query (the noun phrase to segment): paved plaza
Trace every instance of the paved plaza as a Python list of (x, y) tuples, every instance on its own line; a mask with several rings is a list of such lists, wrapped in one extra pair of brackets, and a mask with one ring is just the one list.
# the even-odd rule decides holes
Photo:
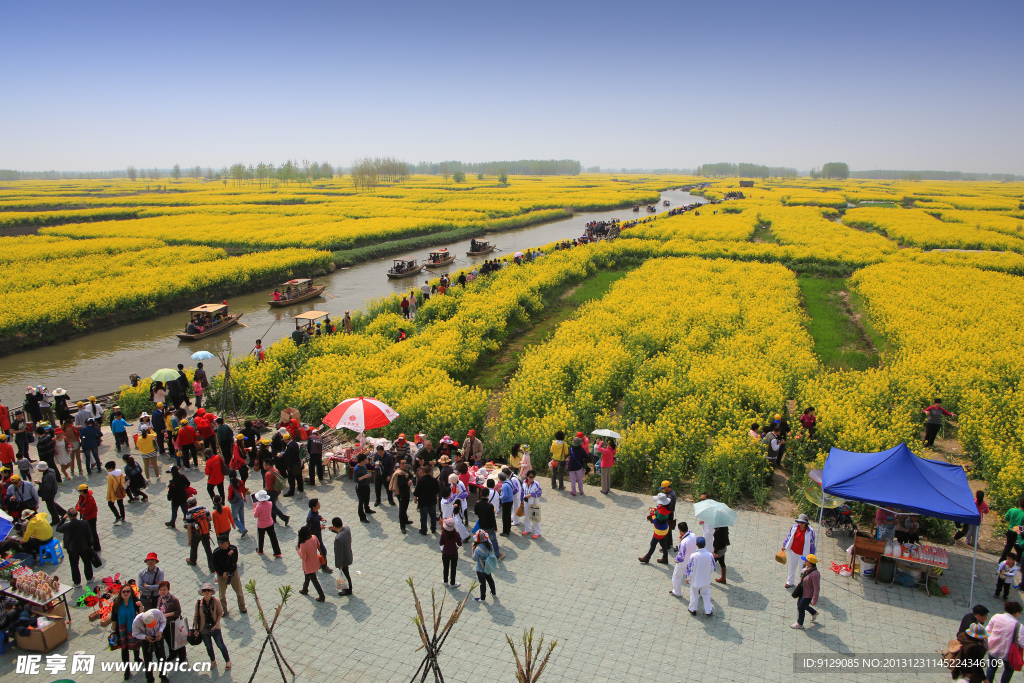
[[(690, 616), (683, 601), (668, 595), (672, 565), (638, 563), (651, 538), (651, 525), (644, 519), (651, 497), (617, 491), (606, 497), (590, 486), (584, 498), (548, 492), (549, 480), (539, 480), (544, 488), (542, 538), (499, 538), (505, 557), (495, 575), (498, 599), (485, 605), (470, 601), (442, 652), (442, 670), (448, 682), (515, 680), (513, 660), (504, 635), (517, 639), (527, 627), (559, 643), (541, 681), (585, 682), (708, 680), (724, 681), (859, 680), (945, 680), (949, 673), (793, 674), (793, 653), (841, 654), (937, 655), (967, 611), (971, 558), (965, 549), (951, 550), (951, 567), (943, 577), (952, 590), (949, 597), (929, 597), (917, 589), (875, 585), (860, 578), (840, 578), (828, 569), (831, 560), (841, 561), (850, 536), (818, 542), (822, 583), (818, 622), (803, 631), (789, 629), (796, 616), (795, 602), (784, 589), (785, 569), (773, 561), (792, 520), (763, 513), (741, 511), (731, 534), (727, 585), (712, 584), (714, 617)], [(295, 594), (274, 631), (299, 681), (408, 681), (420, 661), (412, 597), (405, 579), (412, 577), (427, 610), (431, 588), (447, 596), (446, 613), (476, 579), (467, 549), (459, 559), (460, 590), (442, 588), (438, 537), (399, 533), (396, 508), (384, 503), (369, 525), (358, 521), (353, 483), (337, 480), (282, 500), (292, 519), (291, 528), (278, 527), (284, 559), (255, 555), (255, 522), (247, 512), (250, 535), (238, 541), (242, 582), (255, 578), (265, 608), (277, 605), (276, 588), (284, 583), (300, 589), (303, 577), (295, 548), (296, 528), (303, 523), (309, 494), (320, 497), (323, 517), (340, 516), (353, 531), (353, 597), (338, 597), (332, 575), (319, 574), (328, 596), (324, 605)], [(116, 527), (104, 502), (105, 476), (93, 475), (89, 481), (98, 499), (104, 566), (96, 576), (136, 576), (147, 553), (154, 550), (187, 616), (192, 613), (200, 584), (209, 580), (201, 550), (198, 568), (186, 566), (186, 532), (164, 528), (170, 513), (164, 490), (168, 475), (149, 486), (150, 503), (128, 504), (128, 523)], [(248, 680), (264, 635), (252, 600), (243, 616), (229, 591), (225, 638), (234, 669), (224, 672), (222, 660), (211, 674), (175, 674), (171, 680)], [(88, 608), (72, 608), (71, 639), (54, 654), (90, 653), (100, 661), (119, 661), (119, 653), (106, 650), (107, 629), (87, 620)], [(991, 598), (995, 573), (994, 556), (979, 557), (975, 598), (997, 612), (1001, 603)], [(0, 659), (0, 678), (52, 681), (61, 675), (14, 676), (17, 648)], [(63, 483), (58, 503), (70, 507), (82, 477)], [(272, 660), (261, 665), (259, 680), (269, 683), (279, 677)], [(203, 645), (188, 648), (190, 661), (208, 661)], [(120, 681), (121, 674), (101, 673), (75, 680)], [(692, 524), (692, 504), (680, 502), (678, 518)], [(192, 473), (202, 505), (211, 504), (198, 474)], [(66, 561), (55, 572), (70, 583)], [(333, 566), (332, 535), (324, 533)]]

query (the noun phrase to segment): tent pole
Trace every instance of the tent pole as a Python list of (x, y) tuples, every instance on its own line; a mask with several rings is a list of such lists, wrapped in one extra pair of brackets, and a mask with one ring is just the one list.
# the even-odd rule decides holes
[(815, 538), (819, 544), (822, 541), (820, 536), (821, 532), (821, 523), (823, 515), (824, 491), (822, 491), (822, 497), (821, 504), (819, 507), (819, 514), (817, 530)]
[(979, 523), (975, 532), (974, 555), (972, 566), (971, 589), (969, 605), (973, 607), (973, 596), (975, 580), (975, 574), (977, 558), (977, 553), (978, 539), (981, 529), (980, 518)]

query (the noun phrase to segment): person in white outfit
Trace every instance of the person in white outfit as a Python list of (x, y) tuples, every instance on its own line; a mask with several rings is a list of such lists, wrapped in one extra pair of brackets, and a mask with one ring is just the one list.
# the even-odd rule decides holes
[(690, 583), (690, 593), (689, 610), (691, 614), (696, 614), (700, 595), (703, 597), (705, 616), (712, 616), (712, 605), (710, 595), (710, 584), (717, 569), (717, 563), (712, 553), (705, 548), (706, 542), (704, 537), (697, 537), (696, 542), (697, 550), (692, 554), (687, 564), (686, 575)]
[(523, 501), (523, 485), (521, 480), (518, 475), (514, 473), (508, 466), (502, 469), (513, 490), (512, 521), (512, 526), (518, 526), (523, 524), (523, 517), (518, 516), (516, 512)]
[(525, 522), (523, 535), (533, 534), (533, 538), (538, 538), (541, 533), (541, 526), (539, 521), (535, 523), (531, 521), (530, 508), (531, 504), (539, 504), (539, 500), (542, 494), (542, 490), (540, 485), (535, 479), (535, 472), (531, 470), (527, 473), (523, 488), (525, 515)]
[(782, 546), (786, 553), (788, 570), (785, 588), (789, 589), (795, 586), (799, 571), (803, 564), (801, 557), (816, 553), (816, 542), (814, 529), (810, 527), (808, 518), (806, 514), (800, 514), (796, 519)]
[(682, 589), (686, 575), (686, 569), (690, 558), (696, 550), (696, 535), (689, 531), (687, 523), (681, 521), (678, 526), (679, 530), (683, 532), (678, 545), (679, 550), (675, 558), (676, 564), (673, 571), (672, 580), (672, 589), (669, 593), (676, 597), (683, 597)]

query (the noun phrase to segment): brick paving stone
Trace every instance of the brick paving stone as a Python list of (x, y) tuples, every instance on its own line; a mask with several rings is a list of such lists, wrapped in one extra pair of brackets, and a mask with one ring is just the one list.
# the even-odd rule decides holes
[[(549, 683), (580, 681), (680, 680), (701, 669), (718, 680), (790, 681), (794, 654), (937, 654), (967, 611), (971, 557), (964, 548), (951, 549), (950, 597), (929, 597), (916, 589), (882, 586), (860, 578), (840, 578), (828, 569), (831, 559), (841, 563), (851, 537), (820, 538), (819, 553), (822, 584), (818, 623), (802, 631), (789, 629), (796, 617), (795, 602), (783, 588), (786, 571), (772, 560), (792, 521), (772, 515), (740, 510), (728, 556), (728, 585), (712, 584), (713, 618), (690, 616), (686, 601), (668, 596), (672, 565), (640, 565), (636, 558), (647, 550), (651, 531), (644, 517), (650, 496), (614, 491), (611, 496), (573, 498), (562, 492), (551, 495), (544, 480), (544, 536), (536, 540), (518, 534), (498, 540), (506, 557), (495, 574), (498, 599), (481, 606), (471, 600), (442, 652), (442, 667), (447, 681), (511, 680), (514, 663), (504, 635), (517, 640), (525, 627), (560, 642), (542, 679)], [(412, 576), (425, 609), (429, 610), (431, 587), (445, 600), (446, 614), (476, 578), (467, 549), (459, 559), (457, 591), (441, 587), (438, 537), (418, 535), (418, 514), (408, 536), (399, 533), (396, 507), (382, 505), (369, 525), (358, 521), (353, 483), (336, 480), (281, 501), (294, 522), (278, 529), (284, 558), (255, 555), (255, 523), (249, 510), (245, 519), (253, 534), (234, 541), (240, 549), (242, 582), (255, 578), (265, 608), (277, 607), (277, 586), (290, 583), (297, 591), (303, 578), (295, 549), (296, 533), (306, 514), (308, 495), (319, 496), (323, 517), (341, 516), (353, 530), (353, 597), (338, 597), (332, 575), (321, 575), (328, 602), (316, 604), (310, 596), (293, 595), (274, 632), (300, 681), (407, 681), (423, 655), (411, 620), (414, 610), (406, 578)], [(98, 499), (104, 562), (96, 577), (118, 573), (135, 577), (147, 552), (157, 551), (173, 592), (190, 614), (200, 583), (210, 580), (200, 551), (199, 568), (187, 567), (186, 533), (163, 527), (169, 516), (165, 474), (149, 487), (150, 502), (127, 505), (128, 524), (114, 527), (104, 502), (105, 476), (94, 475), (88, 480)], [(229, 593), (230, 619), (224, 620), (225, 640), (235, 668), (225, 673), (222, 661), (213, 674), (176, 674), (171, 680), (248, 680), (264, 635), (253, 601), (247, 596), (249, 614), (241, 615)], [(54, 654), (96, 653), (98, 670), (88, 681), (121, 681), (121, 674), (99, 673), (99, 662), (117, 662), (119, 654), (105, 649), (106, 630), (87, 620), (88, 609), (72, 608), (71, 638)], [(979, 555), (975, 599), (997, 612), (1001, 603), (990, 596), (995, 557)], [(941, 680), (947, 673), (857, 674), (857, 680)], [(74, 504), (79, 477), (63, 483), (58, 501), (66, 507)], [(16, 648), (0, 659), (0, 678), (14, 672)], [(264, 657), (259, 679), (267, 683), (277, 678), (276, 666)], [(205, 647), (189, 648), (190, 661), (206, 661)], [(681, 501), (678, 519), (692, 522), (692, 507)], [(196, 485), (201, 503), (210, 507), (204, 485)], [(68, 581), (66, 561), (53, 572)], [(104, 446), (101, 460), (113, 459), (112, 448)], [(203, 483), (194, 470), (188, 478)], [(333, 561), (329, 531), (325, 537)]]

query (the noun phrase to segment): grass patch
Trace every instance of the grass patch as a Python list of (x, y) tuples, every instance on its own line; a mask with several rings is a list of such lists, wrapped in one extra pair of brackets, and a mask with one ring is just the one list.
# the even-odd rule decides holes
[(854, 317), (844, 279), (838, 278), (822, 278), (805, 275), (798, 277), (805, 309), (810, 319), (809, 331), (814, 341), (815, 351), (823, 365), (831, 369), (864, 370), (877, 365), (879, 358), (877, 351), (873, 348), (865, 329)]
[(476, 376), (468, 382), (488, 391), (500, 390), (515, 373), (523, 355), (531, 346), (542, 344), (552, 337), (560, 324), (573, 316), (584, 303), (602, 298), (614, 282), (628, 274), (629, 269), (601, 271), (593, 277), (586, 280), (566, 295), (549, 303), (543, 314), (508, 342), (504, 348), (487, 362), (478, 367)]

